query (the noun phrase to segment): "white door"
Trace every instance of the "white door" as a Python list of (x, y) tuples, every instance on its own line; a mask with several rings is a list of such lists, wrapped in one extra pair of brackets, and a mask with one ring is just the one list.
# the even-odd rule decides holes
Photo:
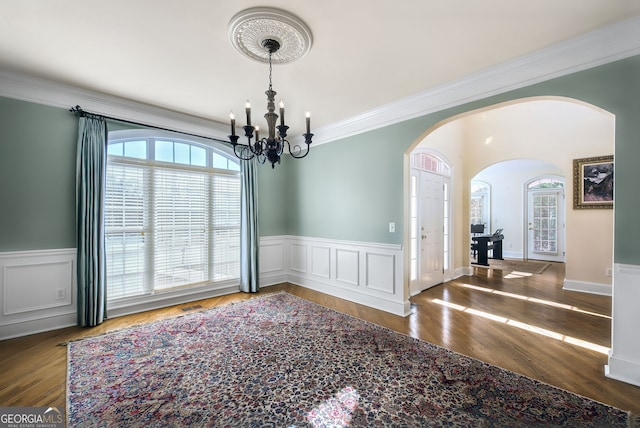
[(564, 237), (565, 233), (564, 216), (564, 190), (549, 190), (547, 191), (528, 191), (527, 246), (527, 259), (565, 262), (565, 258)]
[(444, 282), (444, 202), (443, 198), (444, 190), (444, 176), (422, 171), (420, 173), (419, 198), (419, 234), (420, 250), (419, 287), (421, 291)]

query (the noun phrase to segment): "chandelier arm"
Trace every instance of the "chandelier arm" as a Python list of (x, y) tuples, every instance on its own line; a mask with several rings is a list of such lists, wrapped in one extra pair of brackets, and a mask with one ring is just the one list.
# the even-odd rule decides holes
[(292, 157), (296, 159), (300, 159), (305, 157), (309, 154), (310, 150), (310, 147), (308, 142), (306, 148), (303, 155), (299, 155), (304, 152), (301, 146), (296, 144), (292, 148), (290, 144), (287, 141), (287, 143), (289, 147), (289, 153)]
[(250, 148), (253, 153), (258, 156), (263, 155), (266, 150), (268, 150), (268, 141), (264, 138), (261, 139), (256, 141), (253, 145), (249, 145)]
[(302, 156), (303, 150), (300, 145), (296, 144), (292, 147), (287, 140), (285, 140), (288, 146), (290, 155), (296, 159), (300, 159), (305, 157), (309, 154), (310, 150), (310, 145), (312, 142), (312, 138), (314, 134), (310, 133), (306, 133), (302, 135), (305, 137), (306, 150)]
[[(254, 158), (256, 156), (250, 148), (251, 147), (243, 144), (234, 144), (233, 147), (234, 154), (238, 159), (243, 160), (250, 160)], [(248, 150), (251, 156), (247, 156), (246, 153)], [(240, 151), (237, 151), (239, 147)]]

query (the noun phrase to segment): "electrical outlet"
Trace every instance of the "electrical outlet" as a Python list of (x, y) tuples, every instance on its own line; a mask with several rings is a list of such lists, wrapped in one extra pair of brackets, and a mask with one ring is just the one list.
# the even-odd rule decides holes
[(64, 300), (66, 296), (66, 290), (63, 288), (60, 288), (56, 289), (56, 299), (59, 300)]
[(606, 276), (608, 277), (612, 277), (612, 268), (606, 268), (605, 273)]
[(396, 227), (395, 222), (390, 222), (389, 225), (389, 232), (391, 233), (395, 233), (396, 229)]

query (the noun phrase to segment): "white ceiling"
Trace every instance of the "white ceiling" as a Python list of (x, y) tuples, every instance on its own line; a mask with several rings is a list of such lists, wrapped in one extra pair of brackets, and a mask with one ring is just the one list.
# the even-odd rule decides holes
[[(640, 0), (538, 0), (529, 2), (510, 0), (324, 0), (320, 1), (272, 0), (268, 5), (289, 11), (305, 21), (313, 32), (313, 45), (309, 54), (294, 63), (273, 66), (273, 86), (287, 106), (287, 118), (293, 132), (302, 132), (305, 110), (311, 111), (313, 127), (328, 126), (412, 95), (565, 41), (585, 33), (640, 15)], [(228, 23), (235, 14), (247, 8), (267, 5), (256, 0), (1, 0), (0, 5), (0, 69), (17, 72), (225, 123), (231, 110), (241, 113), (246, 99), (251, 99), (255, 113), (266, 111), (267, 65), (249, 60), (234, 49), (228, 37)]]

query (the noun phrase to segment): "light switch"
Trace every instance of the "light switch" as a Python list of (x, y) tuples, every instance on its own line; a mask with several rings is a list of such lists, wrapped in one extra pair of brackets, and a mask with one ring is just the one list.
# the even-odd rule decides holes
[(396, 227), (395, 222), (390, 222), (389, 225), (389, 232), (391, 233), (395, 233), (395, 231)]

